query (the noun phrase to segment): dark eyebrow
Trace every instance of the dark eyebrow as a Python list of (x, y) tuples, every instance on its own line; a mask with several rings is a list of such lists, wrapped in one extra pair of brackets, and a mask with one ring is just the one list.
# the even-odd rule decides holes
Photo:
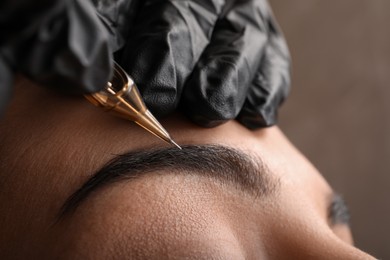
[(328, 210), (328, 216), (330, 223), (330, 224), (334, 226), (339, 224), (350, 225), (350, 214), (347, 206), (345, 202), (345, 201), (341, 195), (337, 193), (333, 193), (330, 198), (330, 202)]
[(182, 150), (175, 148), (146, 149), (128, 152), (115, 157), (99, 170), (68, 198), (60, 211), (59, 219), (73, 211), (92, 193), (106, 185), (122, 180), (130, 180), (144, 176), (149, 173), (167, 174), (167, 171), (177, 174), (184, 175), (200, 175), (237, 188), (256, 197), (269, 195), (277, 190), (279, 182), (276, 177), (272, 177), (264, 163), (257, 157), (232, 148), (219, 145), (187, 145), (182, 147)]

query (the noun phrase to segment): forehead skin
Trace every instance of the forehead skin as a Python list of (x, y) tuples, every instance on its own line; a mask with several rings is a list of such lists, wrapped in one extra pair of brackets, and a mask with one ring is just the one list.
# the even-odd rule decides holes
[[(180, 177), (167, 173), (163, 175), (151, 174), (135, 181), (118, 183), (107, 187), (95, 194), (71, 217), (54, 225), (56, 215), (67, 197), (71, 194), (107, 161), (115, 155), (132, 149), (167, 146), (160, 141), (135, 125), (103, 113), (81, 98), (61, 97), (22, 79), (16, 88), (15, 97), (6, 115), (0, 123), (0, 213), (0, 241), (2, 256), (10, 255), (24, 257), (35, 253), (40, 256), (45, 252), (48, 258), (61, 254), (65, 258), (81, 257), (95, 259), (99, 256), (103, 259), (113, 256), (157, 257), (162, 255), (175, 259), (197, 255), (206, 259), (214, 257), (222, 259), (252, 259), (261, 256), (280, 259), (291, 257), (321, 259), (325, 256), (341, 259), (368, 259), (368, 256), (348, 245), (338, 238), (327, 225), (326, 196), (331, 193), (331, 188), (316, 170), (288, 141), (276, 127), (251, 132), (233, 121), (216, 128), (208, 129), (197, 127), (178, 115), (162, 121), (163, 124), (179, 144), (199, 144), (218, 143), (255, 154), (264, 160), (270, 170), (281, 183), (281, 190), (276, 197), (268, 199), (253, 199), (235, 190), (229, 190), (199, 177)], [(346, 239), (351, 240), (346, 231)]]

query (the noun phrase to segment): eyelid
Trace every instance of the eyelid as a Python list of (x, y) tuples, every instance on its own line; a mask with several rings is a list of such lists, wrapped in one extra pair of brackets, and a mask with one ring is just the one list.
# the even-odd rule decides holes
[(339, 224), (346, 225), (350, 226), (350, 215), (349, 210), (341, 194), (335, 193), (331, 196), (331, 200), (329, 205), (328, 214), (328, 218), (330, 222), (330, 225), (334, 226)]

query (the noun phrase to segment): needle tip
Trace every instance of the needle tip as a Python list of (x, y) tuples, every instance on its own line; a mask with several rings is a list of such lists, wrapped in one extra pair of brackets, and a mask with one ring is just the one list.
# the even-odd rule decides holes
[(176, 142), (171, 139), (170, 142), (172, 144), (176, 146), (177, 148), (182, 149)]

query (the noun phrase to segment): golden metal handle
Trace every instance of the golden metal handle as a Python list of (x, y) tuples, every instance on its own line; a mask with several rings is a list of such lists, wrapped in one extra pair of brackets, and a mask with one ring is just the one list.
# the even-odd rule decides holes
[(112, 80), (108, 83), (106, 88), (99, 92), (87, 95), (85, 95), (86, 99), (95, 105), (120, 117), (134, 122), (154, 135), (167, 142), (176, 146), (181, 149), (181, 147), (173, 141), (169, 134), (147, 108), (141, 97), (141, 96), (133, 80), (118, 64), (114, 62), (114, 74)]

